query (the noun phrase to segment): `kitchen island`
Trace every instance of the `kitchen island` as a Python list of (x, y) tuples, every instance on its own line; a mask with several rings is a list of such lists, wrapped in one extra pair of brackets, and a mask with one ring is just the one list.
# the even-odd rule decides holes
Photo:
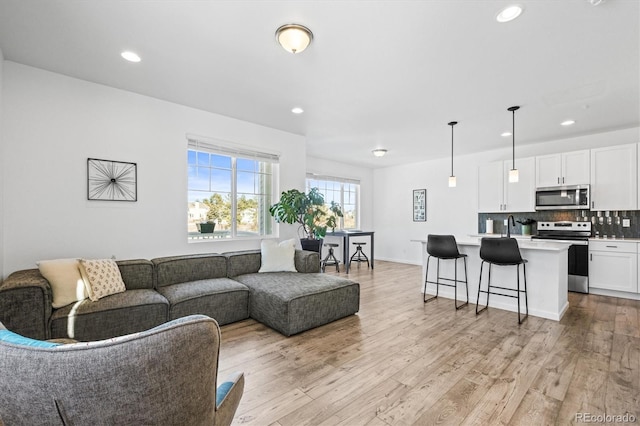
[[(568, 308), (568, 252), (569, 244), (536, 240), (517, 239), (522, 257), (528, 261), (526, 266), (528, 303), (530, 315), (559, 321)], [(456, 238), (460, 252), (467, 255), (467, 264), (470, 310), (477, 299), (481, 259), (479, 255), (480, 238), (465, 237)], [(516, 266), (494, 266), (492, 268), (492, 284), (512, 288), (516, 288)], [(517, 299), (491, 294), (489, 310), (497, 308), (517, 312)], [(422, 275), (420, 285), (421, 293), (424, 289), (424, 281), (428, 256), (426, 249), (427, 239), (410, 241), (422, 243)], [(454, 278), (454, 261), (440, 261), (440, 277)], [(453, 299), (454, 295), (453, 287), (440, 286), (439, 296)], [(437, 259), (433, 258), (429, 270), (429, 281), (436, 281)], [(464, 265), (462, 260), (458, 260), (458, 277), (464, 277)], [(458, 300), (464, 300), (464, 283), (458, 285)], [(488, 267), (484, 267), (482, 289), (486, 289)], [(435, 294), (435, 284), (428, 284), (427, 294)], [(481, 306), (486, 303), (486, 294), (482, 293), (480, 301)], [(524, 313), (524, 298), (521, 298), (521, 308)]]

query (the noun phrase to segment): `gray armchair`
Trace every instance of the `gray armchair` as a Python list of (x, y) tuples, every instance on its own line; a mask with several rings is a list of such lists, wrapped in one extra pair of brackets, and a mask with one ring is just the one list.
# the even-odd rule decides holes
[(193, 315), (171, 321), (147, 331), (101, 341), (58, 345), (24, 338), (9, 332), (0, 324), (0, 424), (11, 425), (115, 425), (119, 424), (172, 425), (230, 425), (243, 393), (244, 377), (242, 373), (236, 373), (216, 389), (220, 335), (218, 324), (211, 318), (200, 315)]

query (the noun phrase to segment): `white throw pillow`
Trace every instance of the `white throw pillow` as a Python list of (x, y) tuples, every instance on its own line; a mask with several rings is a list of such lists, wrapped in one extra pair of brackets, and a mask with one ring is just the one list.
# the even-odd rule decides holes
[(90, 260), (84, 259), (80, 259), (81, 272), (85, 282), (89, 297), (93, 301), (98, 301), (100, 298), (125, 291), (126, 287), (122, 279), (120, 271), (115, 261), (111, 259)]
[(84, 282), (81, 276), (78, 259), (57, 259), (53, 260), (46, 260), (36, 262), (40, 272), (47, 280), (50, 283), (52, 291), (52, 308), (59, 308), (75, 302), (86, 299), (89, 295), (86, 291)]
[(263, 240), (261, 244), (261, 266), (258, 272), (297, 272), (295, 265), (295, 239), (290, 239), (279, 243), (273, 240)]

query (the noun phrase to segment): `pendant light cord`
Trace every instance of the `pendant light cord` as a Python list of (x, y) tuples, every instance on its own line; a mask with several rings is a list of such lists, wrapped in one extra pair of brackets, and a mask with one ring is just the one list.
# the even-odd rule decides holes
[(508, 108), (509, 109), (507, 110), (512, 112), (512, 170), (515, 170), (515, 111), (516, 111), (521, 107), (517, 106), (513, 106)]
[(453, 170), (453, 157), (454, 151), (453, 147), (454, 137), (454, 133), (453, 135), (454, 130), (453, 127), (459, 122), (453, 121), (448, 123), (451, 127), (451, 177), (455, 176), (454, 175)]

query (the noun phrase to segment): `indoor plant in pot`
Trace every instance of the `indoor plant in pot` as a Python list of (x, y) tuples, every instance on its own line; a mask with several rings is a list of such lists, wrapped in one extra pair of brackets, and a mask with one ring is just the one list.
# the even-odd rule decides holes
[(272, 205), (269, 210), (271, 214), (278, 223), (299, 224), (304, 237), (300, 239), (303, 250), (310, 250), (320, 252), (322, 244), (322, 239), (325, 235), (328, 227), (334, 229), (337, 225), (337, 217), (342, 217), (343, 213), (339, 205), (333, 201), (327, 210), (324, 201), (324, 197), (317, 188), (312, 188), (308, 193), (302, 192), (295, 188), (281, 193), (280, 201)]
[(532, 225), (532, 224), (536, 222), (534, 219), (528, 218), (524, 218), (516, 221), (522, 225), (522, 235), (531, 235)]

